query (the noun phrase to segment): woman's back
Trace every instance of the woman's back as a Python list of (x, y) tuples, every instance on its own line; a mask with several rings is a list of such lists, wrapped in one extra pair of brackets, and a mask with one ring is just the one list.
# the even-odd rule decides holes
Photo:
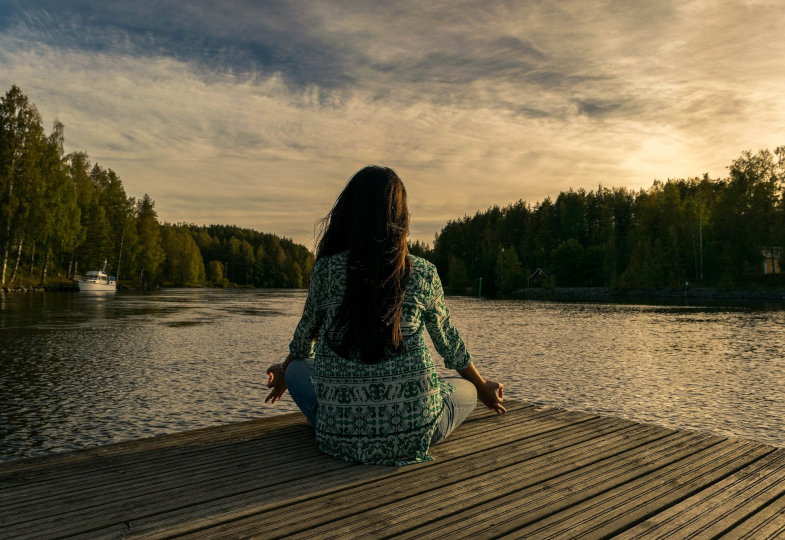
[[(349, 181), (324, 221), (303, 315), (297, 327), (286, 360), (267, 369), (271, 391), (266, 401), (279, 399), (288, 387), (295, 402), (314, 426), (320, 448), (325, 452), (351, 461), (399, 465), (427, 460), (430, 443), (442, 440), (473, 411), (478, 397), (490, 408), (502, 414), (502, 384), (482, 379), (457, 331), (451, 324), (438, 274), (433, 264), (408, 254), (409, 216), (404, 185), (392, 168), (369, 166), (358, 171)], [(423, 335), (426, 328), (447, 367), (456, 369), (462, 378), (451, 384), (439, 379)]]
[(320, 448), (327, 453), (346, 459), (368, 463), (401, 464), (426, 460), (429, 443), (442, 409), (443, 398), (451, 393), (454, 388), (438, 378), (424, 335), (426, 328), (448, 368), (462, 369), (470, 364), (471, 359), (458, 333), (450, 323), (441, 285), (435, 266), (423, 259), (411, 256), (412, 268), (406, 281), (401, 318), (402, 343), (394, 350), (388, 349), (379, 363), (364, 363), (358, 358), (343, 358), (330, 347), (326, 336), (345, 294), (348, 259), (347, 252), (318, 259), (312, 273), (308, 301), (290, 348), (292, 355), (300, 358), (311, 355), (314, 339), (316, 345), (313, 377), (318, 401), (316, 433)]

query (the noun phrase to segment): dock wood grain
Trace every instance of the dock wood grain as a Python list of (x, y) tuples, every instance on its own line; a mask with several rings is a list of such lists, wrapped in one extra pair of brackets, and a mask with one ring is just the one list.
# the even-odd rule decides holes
[(336, 538), (700, 538), (785, 538), (785, 449), (703, 433), (675, 430), (608, 417), (512, 402), (507, 415), (497, 416), (479, 408), (448, 440), (432, 448), (433, 461), (409, 467), (361, 466), (326, 456), (316, 449), (313, 432), (298, 413), (95, 448), (88, 450), (0, 464), (0, 538)]

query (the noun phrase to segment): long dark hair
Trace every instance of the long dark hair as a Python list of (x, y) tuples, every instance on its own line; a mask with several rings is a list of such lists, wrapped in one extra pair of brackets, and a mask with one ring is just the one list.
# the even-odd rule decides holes
[(370, 364), (382, 361), (386, 350), (397, 350), (402, 342), (400, 322), (403, 302), (405, 281), (412, 264), (408, 254), (407, 241), (409, 218), (404, 185), (395, 172), (388, 167), (368, 166), (354, 174), (323, 221), (321, 235), (317, 250), (317, 258), (348, 251), (348, 263), (346, 289), (342, 303), (327, 333), (327, 344), (343, 358), (358, 357), (362, 363)]

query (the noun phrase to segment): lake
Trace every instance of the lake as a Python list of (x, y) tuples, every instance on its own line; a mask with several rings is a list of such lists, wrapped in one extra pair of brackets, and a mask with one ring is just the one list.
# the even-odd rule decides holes
[[(108, 296), (63, 292), (0, 295), (0, 462), (296, 411), (289, 397), (274, 405), (265, 404), (267, 365), (283, 359), (306, 297), (303, 290), (249, 290), (171, 289), (145, 293), (123, 292)], [(482, 375), (504, 382), (508, 398), (577, 410), (600, 413), (670, 427), (703, 431), (785, 446), (785, 306), (781, 304), (559, 302), (448, 297), (453, 321), (462, 333)]]

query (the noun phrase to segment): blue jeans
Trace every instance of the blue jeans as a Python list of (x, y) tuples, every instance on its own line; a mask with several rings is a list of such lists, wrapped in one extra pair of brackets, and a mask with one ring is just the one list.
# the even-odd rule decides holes
[[(431, 440), (431, 445), (438, 443), (448, 437), (450, 433), (468, 417), (475, 408), (477, 403), (477, 393), (473, 384), (461, 377), (450, 377), (445, 380), (455, 386), (455, 391), (444, 400), (444, 411)], [(299, 359), (291, 362), (286, 370), (286, 381), (288, 390), (293, 400), (306, 417), (312, 426), (316, 426), (317, 400), (314, 387), (311, 379), (313, 371), (313, 359)]]

